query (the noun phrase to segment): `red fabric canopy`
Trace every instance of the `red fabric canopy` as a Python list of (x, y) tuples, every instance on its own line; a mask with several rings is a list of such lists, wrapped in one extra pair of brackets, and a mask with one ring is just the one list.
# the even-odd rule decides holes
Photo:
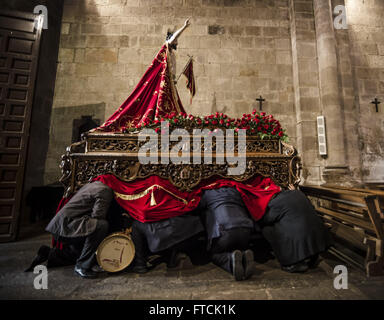
[(167, 44), (164, 44), (134, 90), (125, 101), (106, 122), (92, 131), (123, 132), (127, 129), (134, 127), (138, 124), (142, 124), (147, 118), (151, 119), (158, 118), (174, 112), (177, 113), (185, 112), (171, 75), (170, 68), (169, 50)]
[(199, 204), (203, 190), (208, 189), (214, 189), (224, 187), (234, 187), (239, 191), (246, 206), (251, 215), (255, 220), (259, 220), (264, 214), (268, 203), (273, 195), (281, 190), (271, 179), (258, 176), (244, 183), (234, 181), (227, 179), (211, 179), (201, 184), (191, 192), (181, 192), (167, 180), (155, 176), (151, 176), (145, 179), (131, 182), (124, 182), (120, 180), (113, 175), (101, 175), (94, 179), (100, 181), (113, 189), (115, 193), (116, 201), (135, 219), (141, 222), (152, 222), (181, 215), (187, 212), (194, 210)]

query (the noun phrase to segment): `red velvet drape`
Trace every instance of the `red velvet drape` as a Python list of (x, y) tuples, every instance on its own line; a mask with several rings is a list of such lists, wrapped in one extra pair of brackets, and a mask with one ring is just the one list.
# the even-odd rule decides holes
[(134, 127), (138, 124), (142, 124), (148, 118), (152, 120), (156, 117), (160, 119), (161, 117), (174, 112), (177, 113), (185, 112), (170, 72), (169, 49), (165, 43), (154, 59), (151, 65), (147, 70), (133, 91), (126, 100), (105, 123), (95, 130), (99, 131), (114, 132), (123, 132), (127, 129)]
[(202, 183), (191, 192), (181, 192), (167, 180), (154, 176), (148, 178), (127, 183), (120, 180), (113, 175), (101, 175), (94, 179), (102, 182), (110, 187), (114, 190), (117, 202), (135, 219), (142, 222), (151, 222), (173, 217), (180, 215), (193, 210), (197, 207), (200, 201), (203, 190), (208, 189), (214, 189), (224, 187), (235, 187), (241, 195), (243, 200), (251, 215), (257, 221), (264, 215), (267, 204), (273, 195), (281, 190), (271, 179), (258, 176), (244, 183), (234, 181), (227, 179), (211, 179)]

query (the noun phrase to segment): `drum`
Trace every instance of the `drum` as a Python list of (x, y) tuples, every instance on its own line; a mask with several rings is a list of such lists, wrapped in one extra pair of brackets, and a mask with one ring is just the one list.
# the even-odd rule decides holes
[(130, 265), (135, 255), (135, 249), (134, 244), (129, 233), (127, 232), (118, 232), (110, 235), (105, 238), (100, 244), (97, 250), (96, 255), (98, 264), (107, 272), (116, 272), (120, 271), (124, 269)]

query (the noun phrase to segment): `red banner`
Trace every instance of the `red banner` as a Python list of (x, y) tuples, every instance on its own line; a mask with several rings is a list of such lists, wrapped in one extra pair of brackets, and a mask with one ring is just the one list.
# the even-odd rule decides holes
[(187, 81), (186, 85), (190, 92), (191, 98), (190, 103), (192, 103), (192, 99), (194, 96), (196, 92), (196, 86), (194, 77), (193, 66), (193, 60), (194, 59), (190, 58), (183, 72), (187, 79)]

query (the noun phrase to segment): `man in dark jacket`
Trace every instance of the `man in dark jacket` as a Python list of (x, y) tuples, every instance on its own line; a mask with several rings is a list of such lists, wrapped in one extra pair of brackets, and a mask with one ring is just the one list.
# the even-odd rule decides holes
[(142, 223), (134, 219), (132, 225), (132, 231), (131, 236), (135, 246), (135, 257), (131, 267), (134, 272), (143, 273), (148, 271), (147, 263), (148, 257), (152, 254), (161, 254), (166, 260), (168, 267), (174, 267), (177, 263), (176, 259), (178, 251), (184, 251), (192, 248), (200, 236), (203, 235), (204, 228), (198, 215), (193, 212), (155, 222)]
[(270, 244), (277, 259), (280, 263), (283, 270), (289, 272), (305, 272), (316, 263), (319, 253), (326, 251), (329, 247), (333, 245), (333, 240), (329, 232), (326, 228), (310, 202), (303, 192), (296, 190), (291, 185), (289, 190), (284, 190), (278, 193), (274, 198), (269, 201), (268, 206), (264, 215), (258, 222), (264, 237)]
[(219, 189), (205, 190), (201, 199), (199, 206), (203, 211), (203, 217), (207, 234), (208, 250), (211, 252), (212, 262), (232, 274), (237, 281), (249, 278), (252, 274), (253, 262), (254, 259), (252, 250), (246, 250), (249, 244), (254, 224), (242, 200), (240, 193), (234, 187), (224, 187)]
[(113, 192), (111, 188), (98, 181), (95, 181), (82, 187), (70, 200), (55, 216), (46, 227), (46, 231), (50, 232), (57, 241), (60, 241), (67, 245), (70, 245), (74, 254), (78, 256), (75, 267), (74, 272), (84, 278), (94, 278), (97, 274), (91, 269), (97, 263), (95, 253), (100, 243), (108, 235), (108, 223), (106, 218), (109, 207), (113, 199)]

